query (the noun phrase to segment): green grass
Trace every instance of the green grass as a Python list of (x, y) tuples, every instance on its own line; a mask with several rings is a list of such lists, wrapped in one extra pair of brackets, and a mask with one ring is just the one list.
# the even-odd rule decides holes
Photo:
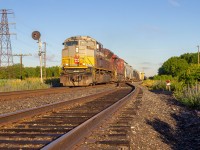
[[(166, 81), (164, 80), (145, 80), (143, 83), (143, 85), (148, 87), (150, 91), (151, 90), (163, 90), (161, 91), (167, 90), (166, 87)], [(175, 89), (175, 87), (181, 86), (178, 84), (182, 84), (180, 83), (179, 83), (175, 80), (171, 80), (171, 86), (170, 87), (173, 92)]]
[(41, 83), (40, 79), (38, 78), (31, 78), (24, 80), (16, 79), (4, 80), (0, 80), (0, 92), (19, 91), (22, 90), (27, 90), (44, 89), (49, 88), (52, 86), (49, 84)]
[(200, 110), (200, 85), (198, 84), (196, 84), (196, 86), (184, 88), (182, 91), (178, 90), (174, 92), (174, 95), (177, 100), (181, 102), (185, 105), (190, 107), (193, 108)]
[[(176, 80), (171, 79), (171, 91), (172, 91), (175, 98), (182, 103), (187, 106), (191, 108), (197, 109), (200, 110), (200, 84), (196, 84), (195, 86), (189, 87), (189, 84), (187, 87), (184, 82), (179, 82)], [(165, 91), (166, 89), (166, 85), (165, 80), (147, 80), (143, 82), (143, 85), (148, 87), (150, 91), (151, 90), (158, 90)]]

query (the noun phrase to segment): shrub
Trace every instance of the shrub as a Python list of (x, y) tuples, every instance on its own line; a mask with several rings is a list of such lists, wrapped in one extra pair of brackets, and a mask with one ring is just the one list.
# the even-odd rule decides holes
[(146, 79), (148, 80), (144, 80), (142, 84), (142, 85), (147, 87), (150, 88), (151, 88), (155, 81), (156, 80), (152, 80)]
[(157, 81), (152, 85), (152, 90), (165, 90), (166, 88), (166, 82), (161, 80)]
[[(142, 85), (148, 87), (150, 91), (151, 90), (166, 90), (166, 79), (169, 79), (167, 78), (165, 79), (164, 77), (164, 80), (145, 80)], [(171, 87), (172, 92), (174, 90), (177, 83), (177, 81), (172, 79), (170, 89)]]
[(196, 84), (196, 86), (189, 87), (188, 85), (188, 87), (183, 89), (182, 91), (180, 90), (176, 90), (174, 93), (175, 98), (179, 101), (188, 106), (192, 108), (195, 108), (200, 110), (200, 85)]

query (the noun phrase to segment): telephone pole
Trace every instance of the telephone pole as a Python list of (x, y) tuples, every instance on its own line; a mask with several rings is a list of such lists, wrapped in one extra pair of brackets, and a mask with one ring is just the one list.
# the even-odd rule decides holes
[(7, 15), (10, 14), (14, 14), (12, 10), (8, 9), (1, 9), (0, 12), (0, 14), (2, 14), (0, 26), (0, 67), (6, 67), (12, 65), (13, 65), (13, 61), (12, 50), (10, 36), (11, 35), (15, 33), (10, 33), (9, 30), (9, 24), (16, 24), (14, 23), (8, 23), (8, 20)]
[(22, 70), (23, 66), (22, 61), (23, 56), (31, 56), (31, 54), (15, 54), (12, 56), (19, 56), (20, 58), (20, 78), (22, 81)]

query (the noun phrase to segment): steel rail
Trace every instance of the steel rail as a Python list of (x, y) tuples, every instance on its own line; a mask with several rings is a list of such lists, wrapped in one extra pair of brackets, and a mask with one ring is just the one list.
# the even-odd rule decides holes
[(43, 92), (49, 90), (60, 90), (69, 89), (66, 87), (55, 87), (57, 88), (52, 88), (42, 89), (30, 90), (16, 91), (2, 92), (0, 92), (0, 96), (5, 96), (13, 94), (13, 95), (16, 94), (17, 95), (25, 93), (32, 93)]
[[(77, 144), (85, 137), (91, 132), (91, 130), (98, 126), (101, 122), (111, 116), (112, 114), (125, 105), (128, 100), (132, 99), (133, 95), (137, 95), (139, 91), (136, 87), (133, 91), (123, 98), (111, 106), (94, 116), (88, 120), (72, 130), (46, 146), (41, 149), (42, 150), (64, 150), (73, 149), (76, 144)], [(131, 86), (133, 86), (132, 84)]]
[[(21, 94), (28, 94), (26, 95), (36, 94), (34, 93), (38, 94), (38, 93), (40, 94), (53, 92), (56, 93), (66, 91), (71, 91), (75, 89), (78, 90), (82, 90), (90, 88), (93, 88), (90, 86), (86, 87), (73, 87), (75, 88), (61, 87), (50, 88), (44, 89), (30, 90), (16, 91), (4, 92), (0, 92), (0, 98), (5, 97), (10, 97), (14, 95), (19, 96), (17, 95), (24, 96)], [(104, 85), (94, 85), (97, 87), (106, 86)]]
[(43, 106), (35, 108), (28, 109), (19, 111), (12, 113), (4, 114), (0, 115), (0, 125), (2, 125), (18, 121), (23, 119), (32, 117), (36, 115), (49, 112), (53, 110), (56, 110), (62, 107), (73, 107), (77, 105), (75, 104), (78, 104), (89, 101), (95, 98), (101, 97), (101, 95), (105, 95), (113, 92), (117, 90), (118, 89), (111, 90), (102, 92), (87, 96), (71, 100), (68, 100), (51, 104), (50, 104)]

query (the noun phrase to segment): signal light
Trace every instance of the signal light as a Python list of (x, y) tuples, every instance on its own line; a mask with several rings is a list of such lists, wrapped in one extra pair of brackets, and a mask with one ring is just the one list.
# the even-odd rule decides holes
[(32, 33), (32, 38), (35, 40), (39, 40), (41, 35), (39, 31), (35, 31), (33, 32)]

